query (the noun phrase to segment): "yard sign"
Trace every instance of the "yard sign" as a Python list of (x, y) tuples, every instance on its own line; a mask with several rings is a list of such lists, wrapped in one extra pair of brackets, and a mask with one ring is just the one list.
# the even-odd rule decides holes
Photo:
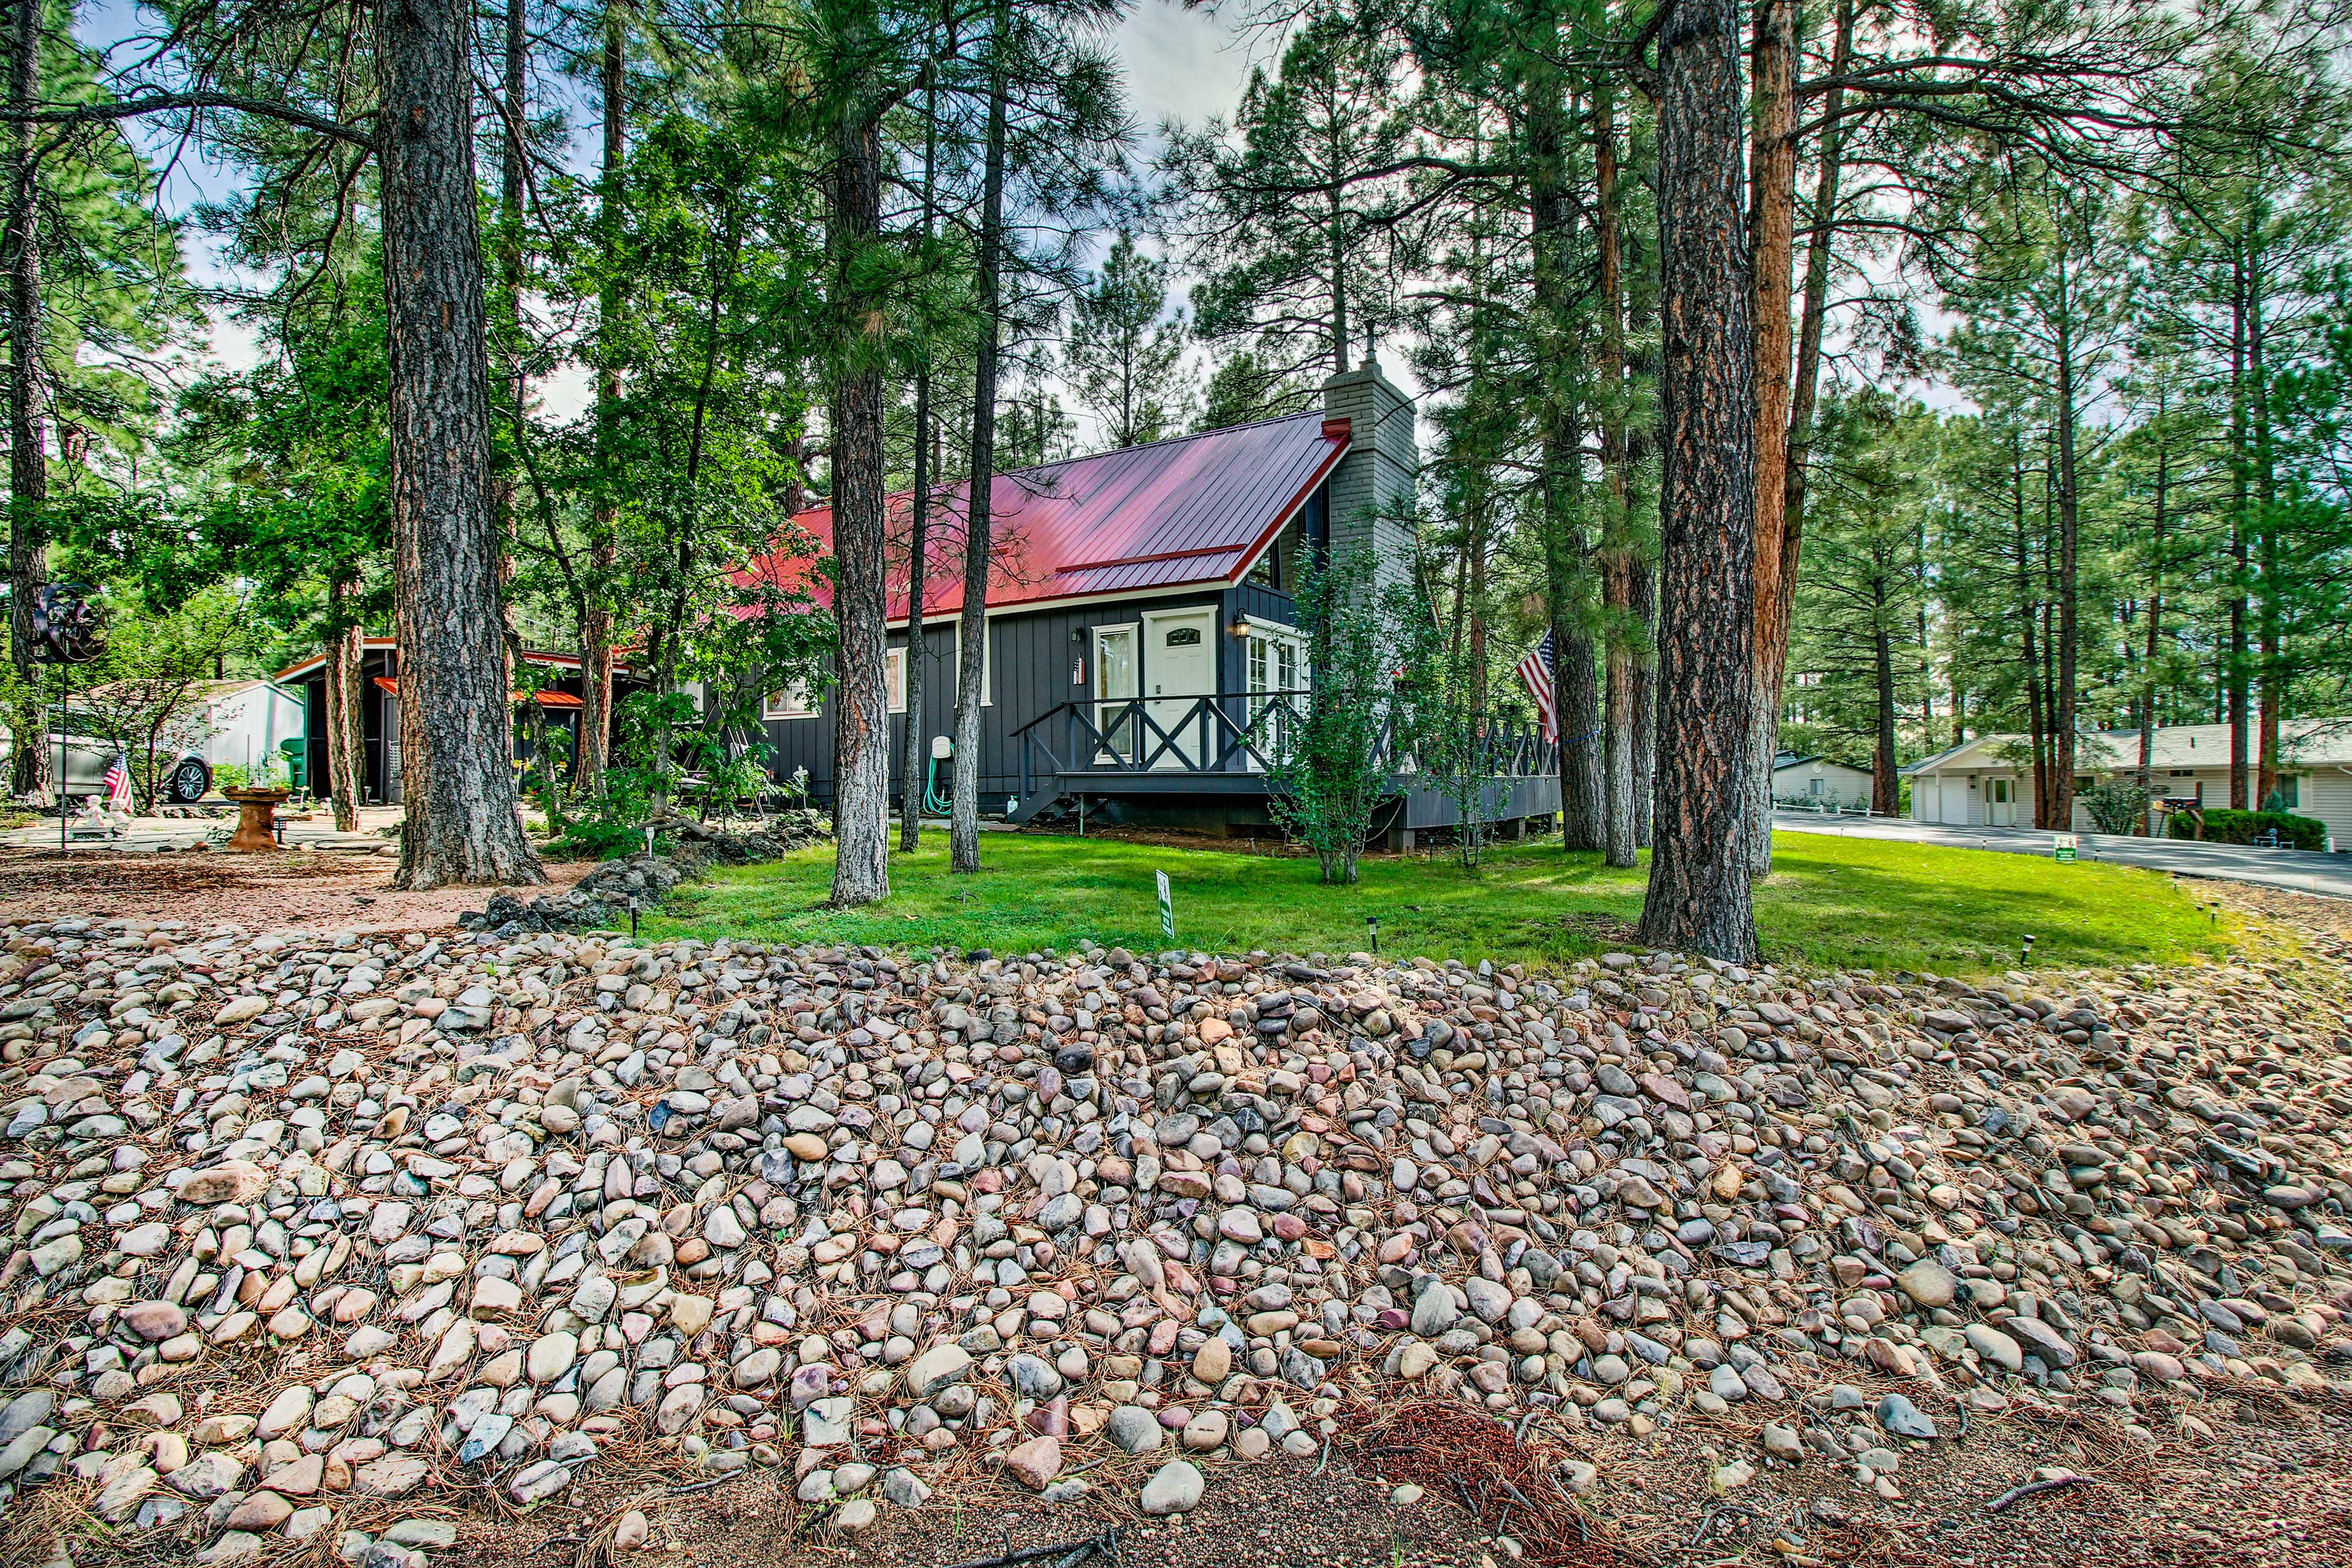
[(1155, 872), (1160, 916), (1164, 937), (1172, 942), (1175, 935), (1171, 889), (1169, 878), (1164, 871)]
[(2077, 859), (2078, 838), (2074, 834), (2053, 835), (2053, 859), (2060, 863), (2074, 863)]

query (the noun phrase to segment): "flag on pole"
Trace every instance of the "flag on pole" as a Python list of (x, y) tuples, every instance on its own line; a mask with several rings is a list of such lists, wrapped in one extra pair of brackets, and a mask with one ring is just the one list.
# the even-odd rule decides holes
[(130, 811), (132, 800), (131, 783), (126, 755), (118, 752), (103, 775), (102, 785), (110, 808), (120, 811)]
[(1517, 673), (1529, 690), (1540, 717), (1545, 742), (1557, 742), (1559, 738), (1558, 714), (1556, 710), (1554, 672), (1555, 647), (1552, 633), (1549, 629), (1519, 663)]

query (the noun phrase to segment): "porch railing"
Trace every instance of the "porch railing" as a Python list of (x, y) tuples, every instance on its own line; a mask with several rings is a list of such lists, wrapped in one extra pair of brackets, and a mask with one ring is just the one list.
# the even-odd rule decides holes
[[(1302, 722), (1307, 690), (1066, 701), (1015, 730), (1021, 748), (1022, 794), (1024, 799), (1053, 775), (1076, 773), (1233, 774), (1264, 774), (1286, 755)], [(1479, 774), (1490, 778), (1538, 777), (1557, 773), (1559, 749), (1531, 722), (1494, 720), (1480, 736)], [(1397, 775), (1427, 775), (1433, 771), (1409, 751), (1398, 750), (1392, 723), (1384, 726), (1375, 744), (1374, 760)]]

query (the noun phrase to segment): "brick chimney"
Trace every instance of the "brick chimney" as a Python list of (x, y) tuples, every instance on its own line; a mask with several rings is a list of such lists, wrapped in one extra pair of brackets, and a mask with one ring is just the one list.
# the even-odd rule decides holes
[(1328, 480), (1328, 535), (1335, 558), (1356, 547), (1371, 549), (1381, 585), (1411, 583), (1414, 544), (1411, 510), (1417, 489), (1418, 456), (1414, 403), (1381, 374), (1375, 361), (1368, 359), (1358, 369), (1331, 376), (1322, 384), (1327, 433), (1345, 422), (1350, 445)]

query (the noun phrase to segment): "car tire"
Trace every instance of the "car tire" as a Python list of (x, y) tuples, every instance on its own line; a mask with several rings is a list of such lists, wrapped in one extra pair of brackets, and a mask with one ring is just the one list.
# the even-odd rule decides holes
[(182, 759), (169, 773), (165, 794), (173, 804), (192, 804), (201, 799), (210, 789), (212, 781), (211, 769), (202, 759), (192, 756)]

